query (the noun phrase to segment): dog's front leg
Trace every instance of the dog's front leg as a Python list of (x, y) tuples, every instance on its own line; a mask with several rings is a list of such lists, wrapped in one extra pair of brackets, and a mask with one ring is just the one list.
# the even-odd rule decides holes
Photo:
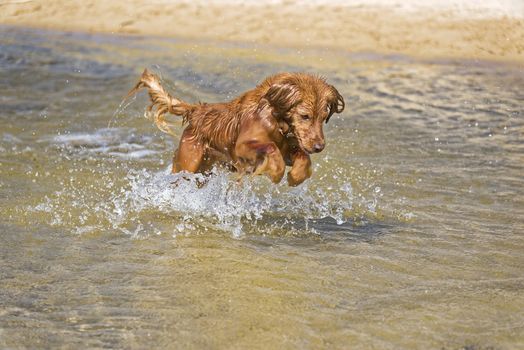
[(236, 146), (235, 151), (237, 159), (237, 168), (242, 172), (251, 172), (255, 175), (266, 175), (275, 183), (279, 183), (283, 177), (285, 172), (285, 163), (281, 153), (277, 146), (272, 142), (247, 141)]
[(291, 186), (296, 186), (302, 183), (312, 175), (311, 164), (311, 160), (308, 154), (301, 150), (297, 150), (291, 154), (292, 167), (287, 176), (288, 184)]

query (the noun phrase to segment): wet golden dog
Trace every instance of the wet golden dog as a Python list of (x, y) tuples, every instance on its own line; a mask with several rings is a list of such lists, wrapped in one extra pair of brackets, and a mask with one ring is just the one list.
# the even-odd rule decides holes
[(284, 175), (286, 166), (292, 166), (287, 175), (288, 185), (297, 186), (311, 176), (311, 153), (321, 152), (325, 146), (323, 123), (328, 121), (333, 114), (342, 112), (345, 106), (343, 98), (333, 86), (326, 83), (324, 79), (304, 73), (282, 73), (267, 78), (255, 88), (246, 92), (230, 102), (190, 104), (171, 96), (162, 86), (157, 75), (145, 70), (136, 86), (130, 92), (130, 96), (142, 88), (147, 88), (152, 102), (148, 109), (153, 115), (154, 122), (162, 131), (173, 134), (171, 126), (165, 119), (167, 113), (182, 117), (187, 126), (183, 132), (173, 160), (172, 173), (183, 171), (205, 173), (217, 164), (224, 164), (233, 170), (243, 174), (267, 175), (275, 183), (279, 183)]

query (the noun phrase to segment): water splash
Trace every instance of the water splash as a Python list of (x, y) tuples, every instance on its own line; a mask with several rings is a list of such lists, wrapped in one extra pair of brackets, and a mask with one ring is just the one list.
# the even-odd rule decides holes
[(64, 187), (35, 206), (30, 210), (50, 215), (49, 221), (53, 226), (76, 227), (76, 233), (81, 234), (94, 231), (112, 229), (135, 237), (156, 233), (182, 234), (201, 233), (209, 230), (227, 232), (238, 238), (246, 234), (288, 234), (292, 232), (299, 234), (319, 233), (310, 223), (317, 220), (329, 219), (339, 225), (345, 224), (362, 217), (373, 215), (379, 196), (370, 199), (374, 206), (372, 210), (368, 207), (370, 200), (354, 195), (352, 185), (348, 182), (337, 184), (310, 183), (294, 188), (272, 185), (267, 179), (260, 177), (235, 180), (235, 176), (217, 169), (209, 176), (185, 173), (171, 174), (168, 169), (156, 172), (146, 169), (130, 169), (123, 179), (115, 180), (111, 173), (102, 174), (98, 187), (91, 192), (86, 191), (86, 185), (74, 177)]

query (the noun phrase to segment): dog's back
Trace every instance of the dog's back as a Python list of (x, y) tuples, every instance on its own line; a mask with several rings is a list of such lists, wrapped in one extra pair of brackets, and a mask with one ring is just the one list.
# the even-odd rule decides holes
[(253, 89), (233, 101), (225, 103), (209, 103), (190, 104), (172, 96), (162, 85), (159, 77), (145, 69), (139, 81), (127, 96), (133, 95), (142, 88), (147, 89), (152, 102), (147, 111), (152, 112), (152, 118), (158, 128), (162, 131), (174, 135), (173, 126), (166, 119), (167, 112), (182, 117), (185, 124), (193, 131), (199, 142), (214, 148), (223, 149), (231, 148), (238, 134), (242, 118), (252, 115), (256, 107), (256, 98), (253, 94)]

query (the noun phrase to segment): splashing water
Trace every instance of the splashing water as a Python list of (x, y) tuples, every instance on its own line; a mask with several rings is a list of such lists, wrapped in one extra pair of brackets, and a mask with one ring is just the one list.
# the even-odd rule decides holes
[[(303, 229), (307, 232), (317, 233), (314, 227), (309, 225), (311, 221), (331, 219), (338, 225), (346, 224), (353, 220), (374, 214), (379, 196), (377, 191), (370, 201), (361, 197), (355, 199), (350, 182), (342, 182), (337, 186), (312, 183), (294, 188), (270, 184), (267, 179), (246, 177), (236, 180), (234, 175), (216, 169), (208, 176), (185, 173), (171, 174), (168, 169), (156, 172), (145, 169), (131, 169), (126, 174), (123, 182), (118, 184), (113, 181), (110, 173), (104, 174), (99, 182), (105, 184), (92, 193), (85, 191), (85, 185), (79, 185), (74, 179), (63, 188), (50, 196), (46, 196), (43, 202), (31, 208), (31, 210), (50, 214), (52, 226), (77, 226), (77, 234), (107, 228), (111, 228), (137, 237), (147, 232), (159, 233), (167, 229), (174, 235), (182, 233), (197, 233), (211, 229), (229, 232), (239, 238), (247, 233), (276, 234), (283, 232)], [(166, 225), (170, 221), (176, 225)]]

